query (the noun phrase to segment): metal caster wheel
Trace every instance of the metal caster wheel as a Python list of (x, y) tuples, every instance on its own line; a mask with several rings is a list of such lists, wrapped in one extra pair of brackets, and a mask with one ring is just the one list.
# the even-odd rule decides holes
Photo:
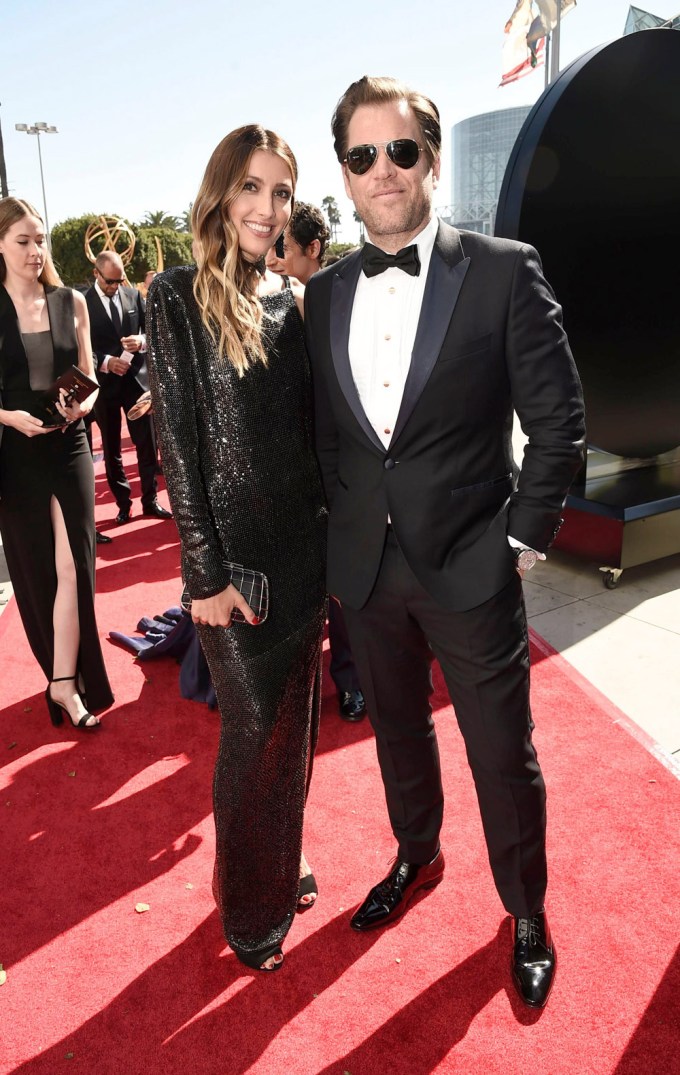
[(601, 567), (599, 570), (603, 573), (603, 584), (606, 589), (611, 590), (615, 589), (618, 585), (623, 572), (623, 570), (614, 568)]

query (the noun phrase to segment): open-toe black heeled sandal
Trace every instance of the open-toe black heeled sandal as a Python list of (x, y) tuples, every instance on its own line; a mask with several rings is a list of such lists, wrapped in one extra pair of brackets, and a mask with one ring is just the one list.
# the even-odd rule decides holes
[(65, 712), (72, 727), (82, 731), (90, 732), (100, 728), (100, 721), (95, 719), (94, 723), (87, 723), (95, 716), (87, 711), (75, 724), (67, 710), (61, 703), (57, 702), (51, 697), (50, 688), (51, 683), (67, 681), (75, 681), (75, 676), (58, 677), (50, 681), (45, 693), (45, 700), (50, 715), (51, 721), (54, 726), (60, 726), (63, 722), (63, 715)]
[(283, 959), (269, 967), (264, 966), (267, 960), (276, 956), (284, 956), (281, 947), (277, 944), (249, 952), (234, 949), (237, 958), (245, 965), (252, 969), (267, 973), (278, 970), (283, 964)]
[(303, 913), (313, 907), (316, 902), (316, 898), (309, 902), (301, 902), (303, 896), (313, 894), (318, 898), (318, 886), (313, 873), (310, 873), (300, 879), (299, 883), (298, 894), (297, 913)]

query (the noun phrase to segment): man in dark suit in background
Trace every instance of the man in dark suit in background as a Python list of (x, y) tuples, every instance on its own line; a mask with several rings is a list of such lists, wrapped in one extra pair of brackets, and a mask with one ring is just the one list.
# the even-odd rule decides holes
[[(364, 77), (349, 88), (337, 106), (332, 129), (346, 187), (371, 240), (360, 252), (313, 276), (307, 287), (305, 324), (315, 386), (317, 445), (329, 502), (328, 587), (341, 601), (375, 733), (388, 810), (399, 853), (392, 871), (370, 892), (350, 923), (358, 931), (385, 925), (402, 915), (416, 891), (434, 886), (443, 878), (444, 862), (439, 840), (443, 806), (438, 749), (429, 700), (431, 655), (438, 659), (456, 712), (476, 786), (492, 873), (503, 904), (514, 919), (512, 977), (524, 1003), (543, 1006), (554, 979), (555, 953), (546, 917), (545, 786), (531, 738), (528, 637), (520, 577), (550, 545), (559, 527), (561, 505), (583, 458), (584, 419), (581, 389), (556, 302), (534, 250), (523, 244), (455, 230), (432, 215), (433, 192), (439, 177), (441, 137), (438, 109), (429, 99), (394, 80)], [(516, 487), (511, 442), (513, 406), (529, 439)]]
[[(95, 416), (101, 430), (106, 476), (118, 508), (116, 524), (127, 523), (131, 516), (131, 490), (122, 462), (121, 437), (121, 410), (126, 413), (148, 388), (146, 362), (145, 303), (138, 290), (123, 285), (124, 269), (121, 258), (115, 252), (107, 251), (97, 255), (94, 271), (95, 283), (85, 294), (90, 317), (92, 346), (95, 353), (100, 391), (95, 407)], [(149, 414), (128, 424), (129, 433), (136, 449), (140, 479), (143, 515), (167, 520), (173, 516), (158, 503), (156, 478), (157, 450), (153, 422)]]

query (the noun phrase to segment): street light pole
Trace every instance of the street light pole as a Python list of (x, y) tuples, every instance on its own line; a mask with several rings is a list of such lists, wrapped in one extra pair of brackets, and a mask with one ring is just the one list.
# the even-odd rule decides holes
[(37, 139), (41, 182), (45, 220), (45, 225), (48, 247), (51, 247), (50, 233), (47, 210), (43, 167), (40, 140), (40, 134), (55, 134), (59, 132), (56, 126), (49, 126), (43, 122), (36, 122), (32, 125), (22, 124), (15, 124), (15, 130), (31, 135), (35, 135)]
[(550, 83), (554, 82), (560, 72), (560, 41), (561, 19), (562, 0), (557, 0), (556, 23), (551, 35), (550, 79)]
[(0, 126), (0, 197), (4, 198), (8, 196), (8, 191), (6, 167), (4, 153), (2, 134), (1, 125)]

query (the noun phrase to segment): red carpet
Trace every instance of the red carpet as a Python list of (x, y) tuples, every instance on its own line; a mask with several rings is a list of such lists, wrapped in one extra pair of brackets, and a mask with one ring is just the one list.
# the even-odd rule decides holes
[[(680, 782), (617, 722), (622, 716), (536, 638), (533, 689), (536, 741), (549, 786), (550, 915), (559, 955), (559, 975), (547, 1009), (534, 1014), (516, 1001), (508, 972), (509, 928), (491, 882), (472, 785), (455, 722), (440, 686), (436, 699), (447, 796), (443, 844), (449, 866), (443, 883), (391, 930), (362, 938), (348, 929), (349, 912), (386, 870), (392, 851), (369, 727), (346, 725), (335, 714), (332, 684), (327, 676), (321, 738), (308, 814), (306, 849), (322, 888), (318, 906), (293, 924), (281, 973), (257, 976), (240, 965), (224, 944), (210, 892), (213, 840), (210, 797), (218, 718), (205, 707), (179, 699), (177, 666), (169, 659), (142, 666), (106, 641), (104, 649), (117, 700), (98, 735), (52, 729), (41, 695), (45, 684), (26, 646), (16, 608), (11, 606), (0, 619), (0, 811), (0, 960), (8, 975), (0, 990), (0, 1072), (105, 1075), (189, 1072), (205, 1075), (418, 1075), (439, 1071), (477, 1075), (647, 1075), (678, 1070), (680, 971), (678, 944), (678, 827)], [(177, 541), (173, 523), (139, 519), (117, 530), (98, 558), (98, 620), (104, 638), (110, 628), (131, 632), (139, 616), (156, 614), (177, 602)], [(99, 523), (114, 515), (101, 475), (97, 486)]]

